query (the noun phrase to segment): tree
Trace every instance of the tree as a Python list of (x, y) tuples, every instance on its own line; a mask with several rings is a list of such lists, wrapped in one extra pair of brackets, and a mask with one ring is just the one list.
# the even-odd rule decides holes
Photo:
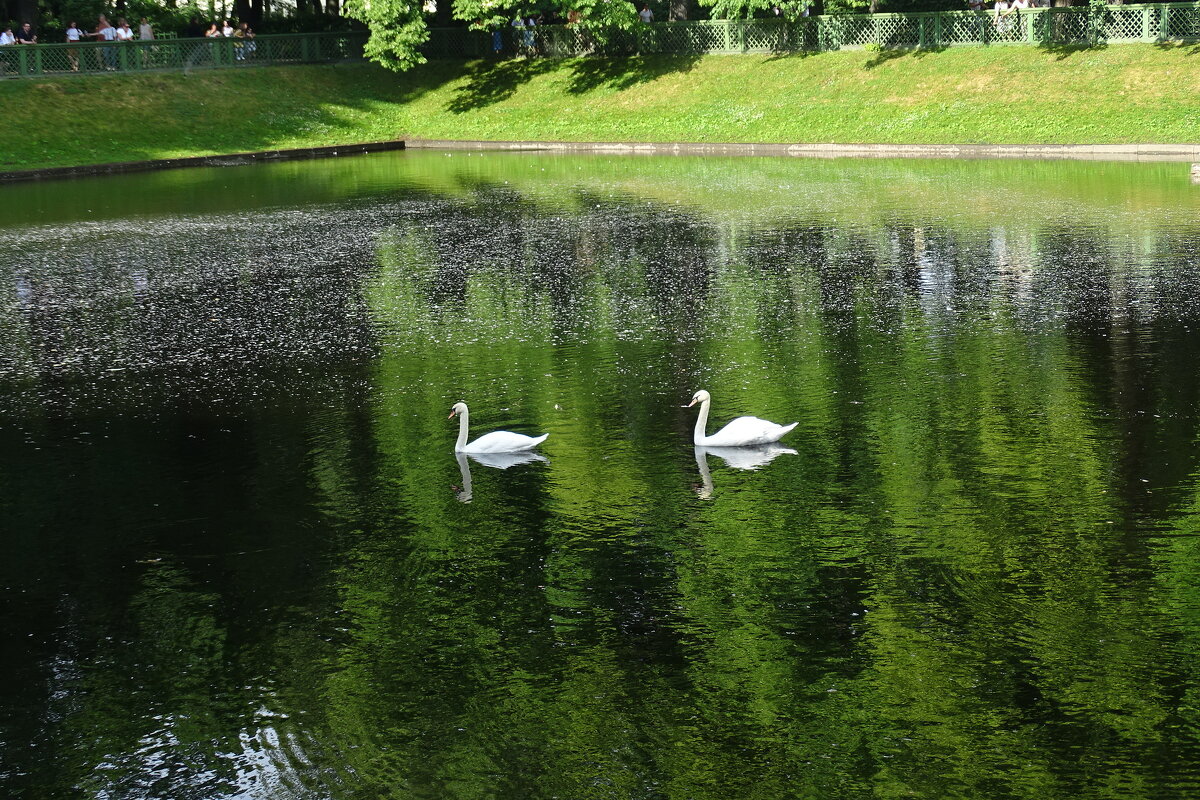
[[(603, 0), (562, 0), (546, 5), (534, 4), (526, 0), (458, 0), (450, 6), (449, 17), (468, 23), (472, 30), (489, 30), (510, 24), (514, 19), (547, 12), (565, 17), (571, 12), (578, 12), (584, 20), (583, 24), (596, 42), (603, 43), (608, 35), (633, 28), (638, 21), (635, 6), (630, 2)], [(421, 49), (430, 36), (422, 3), (417, 0), (344, 0), (344, 15), (366, 23), (371, 34), (363, 51), (367, 57), (390, 69), (401, 71), (426, 62)], [(446, 9), (436, 11), (438, 22), (447, 19)]]
[(429, 32), (423, 16), (422, 6), (413, 0), (347, 0), (344, 5), (344, 15), (364, 22), (371, 33), (364, 48), (365, 56), (389, 69), (399, 72), (426, 62), (426, 58), (420, 53), (420, 47), (428, 40)]
[(769, 12), (776, 8), (780, 9), (783, 17), (790, 18), (800, 17), (805, 9), (813, 5), (813, 0), (700, 0), (701, 4), (709, 7), (711, 17), (715, 19), (735, 19), (745, 17), (753, 17), (756, 12)]

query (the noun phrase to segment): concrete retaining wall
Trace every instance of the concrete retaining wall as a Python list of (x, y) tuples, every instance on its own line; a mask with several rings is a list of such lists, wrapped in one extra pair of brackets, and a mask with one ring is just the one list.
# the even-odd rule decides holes
[(1165, 145), (1161, 144), (1095, 145), (1027, 145), (827, 144), (683, 143), (610, 143), (436, 140), (408, 139), (405, 147), (412, 149), (537, 151), (589, 152), (610, 154), (765, 156), (904, 158), (997, 158), (1194, 162), (1200, 159), (1200, 144)]

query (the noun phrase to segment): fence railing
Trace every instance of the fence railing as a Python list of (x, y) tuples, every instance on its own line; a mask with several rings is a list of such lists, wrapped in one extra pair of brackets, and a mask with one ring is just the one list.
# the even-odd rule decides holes
[(1021, 10), (998, 19), (992, 11), (976, 11), (818, 16), (795, 20), (773, 19), (722, 20), (650, 24), (627, 31), (598, 32), (583, 26), (504, 27), (497, 41), (491, 33), (456, 29), (434, 29), (424, 51), (431, 58), (475, 58), (493, 55), (520, 55), (559, 57), (635, 53), (683, 54), (822, 51), (871, 46), (887, 49), (938, 49), (952, 46), (1018, 44), (1045, 46), (1097, 45), (1102, 43), (1183, 41), (1200, 41), (1200, 3), (1049, 8)]
[(194, 69), (225, 68), (252, 65), (315, 63), (361, 59), (366, 33), (333, 32), (327, 33), (265, 35), (250, 39), (229, 38), (209, 39), (159, 39), (144, 41), (65, 44), (13, 45), (0, 47), (0, 77), (28, 77), (85, 73), (154, 71), (159, 70), (183, 71)]
[[(1129, 42), (1200, 41), (1200, 2), (1186, 3), (1028, 9), (998, 19), (992, 12), (943, 12), (859, 15), (830, 15), (793, 20), (761, 19), (658, 23), (627, 30), (600, 31), (586, 26), (504, 27), (498, 34), (459, 28), (432, 29), (423, 51), (429, 58), (458, 59), (516, 55), (551, 57), (653, 53), (685, 55), (817, 51), (873, 46), (885, 49), (938, 49), (952, 46), (1021, 44), (1043, 46), (1066, 46)], [(0, 46), (0, 76), (22, 77), (84, 73), (225, 68), (252, 65), (315, 63), (362, 59), (367, 34), (353, 31), (303, 34), (265, 35), (252, 39), (161, 39), (149, 41)]]

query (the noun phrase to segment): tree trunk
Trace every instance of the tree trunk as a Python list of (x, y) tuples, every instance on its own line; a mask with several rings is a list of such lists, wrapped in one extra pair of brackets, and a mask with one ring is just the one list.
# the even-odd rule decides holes
[(247, 20), (250, 15), (250, 0), (234, 0), (233, 9), (233, 15), (240, 21)]
[(437, 0), (436, 5), (435, 20), (434, 27), (450, 27), (453, 25), (452, 6), (451, 0)]
[(683, 21), (689, 19), (689, 0), (671, 0), (668, 21)]
[(325, 0), (325, 13), (336, 18), (340, 12), (339, 0)]
[(36, 27), (38, 21), (37, 4), (36, 0), (19, 0), (17, 6), (17, 18), (16, 23), (18, 27), (28, 21)]

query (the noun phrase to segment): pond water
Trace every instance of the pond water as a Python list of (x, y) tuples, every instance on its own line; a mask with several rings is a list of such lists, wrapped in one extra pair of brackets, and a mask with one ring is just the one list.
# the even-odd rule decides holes
[[(1200, 797), (1200, 194), (1181, 165), (604, 157), (413, 153), (0, 187), (0, 762), (0, 793), (15, 798), (1163, 798)], [(711, 429), (742, 413), (799, 425), (772, 454), (702, 453), (690, 444), (696, 409), (681, 408), (700, 387), (713, 393)], [(509, 465), (454, 458), (452, 403), (469, 402), (473, 431), (549, 432), (539, 460)]]

